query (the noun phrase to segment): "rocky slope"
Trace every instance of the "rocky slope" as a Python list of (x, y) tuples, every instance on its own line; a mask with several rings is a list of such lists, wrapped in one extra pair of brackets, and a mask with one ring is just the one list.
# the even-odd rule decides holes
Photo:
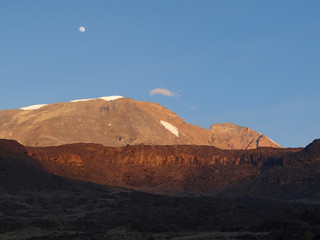
[(262, 148), (251, 150), (223, 150), (209, 146), (189, 146), (185, 145), (173, 146), (152, 146), (144, 145), (128, 146), (117, 148), (93, 144), (75, 144), (53, 147), (27, 148), (28, 154), (39, 161), (44, 169), (55, 174), (71, 178), (107, 185), (124, 187), (157, 193), (186, 194), (206, 194), (220, 196), (243, 196), (286, 199), (320, 199), (320, 165), (318, 152), (308, 150), (314, 148), (319, 149), (316, 141), (304, 149), (299, 148), (293, 149)]
[(0, 138), (13, 139), (27, 146), (54, 146), (72, 143), (98, 143), (107, 146), (119, 146), (143, 144), (154, 145), (208, 145), (226, 149), (251, 149), (263, 146), (276, 147), (281, 147), (264, 136), (249, 129), (232, 124), (233, 128), (226, 124), (218, 125), (213, 125), (209, 130), (187, 123), (176, 114), (172, 112), (168, 109), (156, 103), (144, 102), (118, 96), (95, 99), (91, 99), (79, 100), (63, 103), (29, 106), (21, 109), (0, 111)]

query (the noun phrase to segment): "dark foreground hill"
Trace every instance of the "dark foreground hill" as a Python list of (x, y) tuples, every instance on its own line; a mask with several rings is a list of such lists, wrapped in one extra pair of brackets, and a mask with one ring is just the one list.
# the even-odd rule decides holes
[[(13, 141), (0, 140), (0, 239), (126, 239), (315, 239), (320, 239), (320, 205), (314, 201), (285, 201), (270, 199), (218, 197), (197, 195), (189, 196), (173, 196), (157, 195), (125, 189), (115, 188), (72, 180), (49, 174), (42, 170), (38, 160), (27, 155), (28, 149)], [(312, 146), (301, 151), (291, 149), (292, 155), (301, 154), (305, 156), (312, 162), (315, 151)], [(284, 151), (279, 154), (280, 159), (288, 161), (284, 155), (288, 156)], [(260, 164), (254, 157), (250, 157), (254, 164)], [(266, 154), (255, 155), (251, 152), (249, 156), (262, 156)], [(289, 161), (295, 161), (289, 153)], [(195, 160), (194, 164), (200, 164)]]

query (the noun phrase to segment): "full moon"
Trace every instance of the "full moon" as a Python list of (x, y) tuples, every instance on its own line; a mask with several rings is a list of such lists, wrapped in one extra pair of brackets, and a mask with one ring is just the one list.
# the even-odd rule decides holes
[(81, 26), (79, 29), (80, 32), (85, 32), (85, 27)]

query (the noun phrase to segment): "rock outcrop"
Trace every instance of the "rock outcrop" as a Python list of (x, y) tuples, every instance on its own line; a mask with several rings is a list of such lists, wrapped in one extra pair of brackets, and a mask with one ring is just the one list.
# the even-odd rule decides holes
[(295, 199), (307, 198), (312, 199), (320, 199), (320, 163), (316, 161), (320, 156), (315, 149), (311, 155), (304, 155), (310, 146), (304, 149), (300, 148), (261, 148), (249, 150), (223, 150), (210, 146), (182, 145), (170, 146), (140, 145), (120, 147), (107, 147), (95, 144), (72, 144), (57, 147), (27, 148), (28, 154), (39, 161), (44, 169), (55, 174), (75, 179), (112, 186), (117, 186), (157, 193), (182, 194), (204, 194), (218, 196), (244, 196), (264, 198)]

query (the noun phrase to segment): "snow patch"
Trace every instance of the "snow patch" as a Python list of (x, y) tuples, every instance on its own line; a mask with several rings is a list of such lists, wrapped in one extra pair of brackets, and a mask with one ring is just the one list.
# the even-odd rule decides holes
[(33, 110), (38, 109), (48, 104), (36, 104), (38, 105), (33, 105), (21, 108), (19, 109), (24, 110)]
[(106, 101), (111, 101), (116, 100), (121, 98), (125, 98), (122, 96), (106, 96), (108, 97), (93, 98), (86, 99), (72, 100), (69, 102), (78, 102), (87, 101), (99, 99)]
[(92, 100), (95, 98), (91, 98), (89, 99), (84, 99), (72, 100), (69, 102), (79, 102)]
[(101, 99), (107, 101), (111, 101), (116, 100), (121, 98), (125, 98), (122, 96), (110, 96), (106, 97), (101, 97), (97, 99)]
[(174, 135), (178, 137), (179, 137), (179, 133), (178, 128), (167, 122), (162, 120), (160, 120), (160, 123), (168, 130)]

